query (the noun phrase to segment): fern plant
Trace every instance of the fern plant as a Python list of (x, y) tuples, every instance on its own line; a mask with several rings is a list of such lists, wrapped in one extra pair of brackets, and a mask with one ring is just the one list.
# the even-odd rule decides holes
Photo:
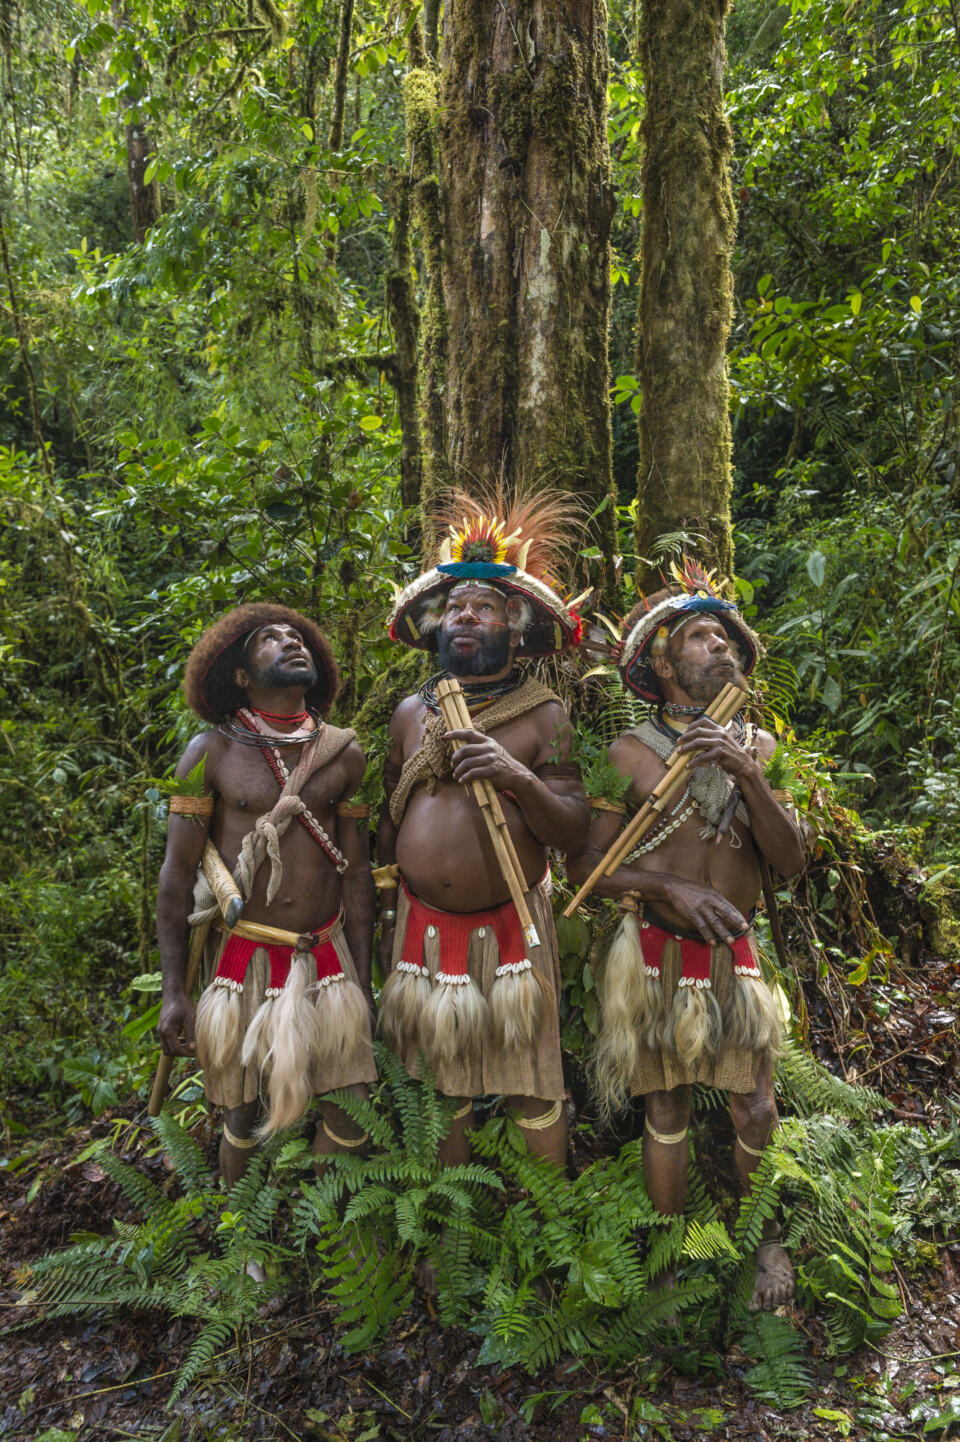
[(168, 1405), (176, 1401), (244, 1325), (257, 1318), (263, 1290), (245, 1271), (249, 1261), (270, 1268), (285, 1261), (290, 1254), (271, 1239), (271, 1230), (284, 1191), (267, 1178), (280, 1144), (276, 1141), (259, 1153), (229, 1195), (213, 1188), (201, 1148), (171, 1116), (162, 1113), (151, 1124), (172, 1160), (181, 1184), (181, 1194), (171, 1197), (108, 1148), (97, 1153), (100, 1165), (144, 1219), (135, 1223), (114, 1220), (112, 1236), (80, 1236), (69, 1247), (38, 1260), (29, 1271), (28, 1286), (42, 1318), (82, 1315), (113, 1309), (158, 1311), (200, 1322), (200, 1328), (176, 1380)]
[(494, 1221), (486, 1199), (504, 1188), (499, 1175), (476, 1162), (444, 1168), (437, 1150), (450, 1125), (455, 1103), (436, 1092), (427, 1068), (422, 1082), (411, 1079), (401, 1062), (386, 1047), (376, 1047), (381, 1080), (380, 1101), (389, 1103), (385, 1110), (372, 1099), (359, 1099), (344, 1091), (332, 1097), (371, 1138), (368, 1157), (340, 1154), (330, 1157), (322, 1179), (303, 1182), (293, 1216), (291, 1244), (319, 1262), (320, 1273), (351, 1327), (341, 1340), (347, 1350), (362, 1350), (410, 1304), (414, 1267), (424, 1258), (435, 1271), (441, 1317), (448, 1322), (460, 1319), (469, 1299), (483, 1282), (475, 1260)]
[(758, 1362), (746, 1379), (762, 1398), (784, 1408), (797, 1405), (806, 1397), (810, 1371), (803, 1358), (806, 1342), (785, 1318), (760, 1319), (747, 1310), (753, 1287), (753, 1256), (765, 1223), (782, 1207), (785, 1220), (783, 1243), (795, 1262), (799, 1298), (809, 1306), (815, 1303), (824, 1325), (830, 1353), (845, 1353), (880, 1338), (900, 1311), (899, 1291), (890, 1279), (894, 1260), (890, 1240), (893, 1228), (895, 1139), (892, 1131), (860, 1122), (856, 1132), (830, 1116), (783, 1121), (753, 1174), (751, 1193), (742, 1200), (733, 1239), (743, 1261), (733, 1296), (732, 1325), (741, 1347)]

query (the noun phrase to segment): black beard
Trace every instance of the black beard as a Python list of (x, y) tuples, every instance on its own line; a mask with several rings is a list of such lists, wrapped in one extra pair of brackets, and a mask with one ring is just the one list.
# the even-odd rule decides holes
[(459, 656), (452, 650), (452, 636), (441, 630), (438, 634), (438, 659), (444, 670), (457, 677), (493, 675), (507, 667), (511, 659), (509, 629), (493, 631), (480, 638), (481, 646), (469, 656)]
[(735, 670), (725, 666), (714, 672), (710, 663), (702, 667), (692, 665), (677, 659), (672, 662), (677, 681), (694, 704), (706, 706), (711, 703), (727, 683), (743, 681), (740, 665), (734, 662)]
[(279, 659), (264, 668), (250, 668), (251, 679), (261, 689), (301, 688), (306, 694), (317, 683), (317, 673), (315, 665), (311, 659), (308, 667), (298, 665), (288, 670), (289, 662)]

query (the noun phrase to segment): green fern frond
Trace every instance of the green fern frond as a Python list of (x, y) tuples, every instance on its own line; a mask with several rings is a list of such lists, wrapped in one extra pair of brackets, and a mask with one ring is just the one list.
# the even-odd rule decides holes
[(682, 1256), (702, 1261), (739, 1261), (741, 1256), (731, 1241), (726, 1229), (721, 1222), (717, 1220), (703, 1224), (693, 1219), (687, 1225), (682, 1247)]
[(787, 1319), (772, 1313), (758, 1313), (750, 1317), (740, 1334), (740, 1344), (747, 1355), (757, 1358), (757, 1363), (745, 1375), (744, 1381), (762, 1401), (781, 1409), (789, 1409), (801, 1405), (807, 1398), (812, 1382), (812, 1371), (806, 1352), (805, 1339)]
[(778, 1065), (776, 1077), (777, 1092), (790, 1109), (805, 1117), (822, 1113), (854, 1120), (865, 1120), (892, 1106), (882, 1094), (871, 1088), (847, 1083), (831, 1074), (823, 1064), (788, 1034), (784, 1041), (784, 1050)]
[(194, 1342), (178, 1375), (167, 1403), (168, 1411), (209, 1365), (215, 1355), (225, 1349), (227, 1342), (235, 1334), (232, 1322), (218, 1318), (207, 1323)]
[(199, 1192), (210, 1187), (211, 1177), (202, 1149), (190, 1134), (167, 1112), (162, 1112), (151, 1120), (152, 1128), (163, 1146), (183, 1187), (188, 1191)]

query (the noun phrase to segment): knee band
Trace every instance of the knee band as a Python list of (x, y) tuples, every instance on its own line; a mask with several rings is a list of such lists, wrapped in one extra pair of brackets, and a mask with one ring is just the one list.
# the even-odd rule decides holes
[(738, 1133), (736, 1136), (736, 1142), (746, 1154), (758, 1158), (764, 1155), (765, 1148), (759, 1149), (754, 1148), (743, 1141)]
[(535, 1118), (528, 1118), (520, 1115), (516, 1119), (517, 1125), (523, 1130), (538, 1131), (545, 1130), (559, 1120), (562, 1113), (562, 1101), (557, 1100), (548, 1111)]
[(348, 1149), (352, 1149), (360, 1147), (367, 1141), (368, 1133), (364, 1133), (358, 1138), (344, 1138), (338, 1135), (331, 1129), (326, 1120), (323, 1120), (322, 1127), (324, 1134), (335, 1144)]
[(255, 1137), (241, 1137), (233, 1133), (224, 1121), (223, 1130), (223, 1135), (225, 1140), (233, 1147), (238, 1150), (250, 1150), (260, 1145), (260, 1140)]
[(654, 1140), (664, 1145), (675, 1145), (684, 1141), (688, 1134), (688, 1127), (684, 1127), (681, 1131), (670, 1133), (663, 1133), (654, 1128), (647, 1117), (645, 1121), (645, 1130)]

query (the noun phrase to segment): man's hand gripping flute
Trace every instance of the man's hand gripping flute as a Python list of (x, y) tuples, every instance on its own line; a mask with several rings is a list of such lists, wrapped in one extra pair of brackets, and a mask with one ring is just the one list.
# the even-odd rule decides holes
[[(503, 876), (520, 919), (527, 946), (539, 946), (540, 940), (525, 898), (526, 884), (513, 841), (506, 822), (499, 797), (492, 783), (486, 778), (470, 781), (469, 786), (481, 810)], [(459, 681), (453, 678), (440, 680), (436, 689), (436, 696), (444, 722), (449, 730), (470, 729), (473, 725)]]
[[(542, 973), (527, 956), (509, 960), (503, 956), (489, 997), (491, 1026), (495, 1045), (505, 1050), (513, 1046), (531, 1046), (539, 1034), (551, 994)], [(496, 857), (519, 919), (527, 949), (540, 946), (540, 939), (526, 900), (526, 880), (503, 811), (498, 793), (489, 779), (481, 778), (470, 782), (469, 786), (481, 810)], [(454, 677), (438, 682), (436, 694), (442, 717), (449, 730), (471, 729), (472, 723), (460, 683)]]
[[(667, 763), (667, 771), (642, 807), (614, 840), (609, 849), (565, 908), (562, 915), (571, 918), (602, 878), (612, 876), (641, 839), (652, 827), (685, 781), (692, 756), (675, 749)], [(747, 697), (747, 691), (734, 683), (727, 683), (706, 709), (704, 714), (720, 726), (727, 726), (743, 706)]]

